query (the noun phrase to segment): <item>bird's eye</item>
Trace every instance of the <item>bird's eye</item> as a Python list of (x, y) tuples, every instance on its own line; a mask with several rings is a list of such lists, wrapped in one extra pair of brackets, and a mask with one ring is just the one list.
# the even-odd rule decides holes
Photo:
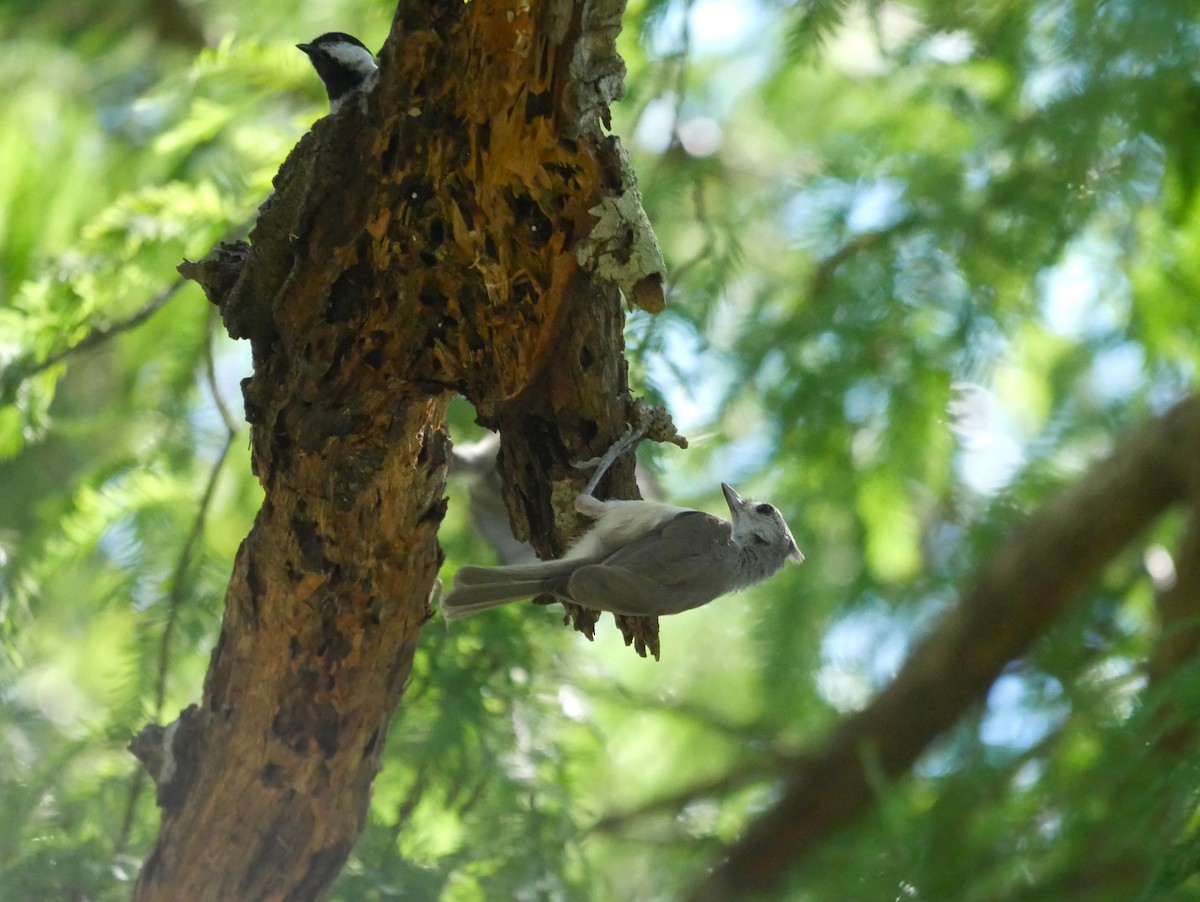
[(774, 509), (772, 505), (766, 503), (762, 503), (756, 506), (756, 512), (763, 515), (770, 515), (774, 513)]

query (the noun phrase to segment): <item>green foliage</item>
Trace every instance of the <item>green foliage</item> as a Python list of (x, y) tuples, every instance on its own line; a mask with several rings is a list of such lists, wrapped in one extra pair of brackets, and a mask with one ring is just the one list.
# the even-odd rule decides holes
[[(1004, 534), (1110, 448), (1114, 437), (1193, 387), (1200, 349), (1200, 157), (1195, 140), (1200, 30), (1185, 5), (1152, 0), (893, 5), (820, 0), (789, 4), (652, 1), (631, 4), (621, 45), (630, 68), (628, 99), (614, 112), (672, 271), (667, 312), (630, 318), (628, 337), (637, 389), (670, 408), (694, 447), (650, 449), (646, 460), (672, 501), (720, 510), (719, 479), (782, 507), (808, 560), (764, 586), (663, 623), (663, 663), (640, 661), (605, 627), (593, 645), (559, 628), (556, 609), (514, 605), (446, 628), (428, 625), (373, 794), (369, 826), (333, 895), (340, 900), (675, 899), (775, 797), (784, 764), (869, 700)], [(243, 228), (270, 189), (270, 177), (324, 100), (295, 43), (334, 27), (380, 42), (391, 10), (347, 1), (323, 4), (319, 21), (298, 4), (193, 4), (204, 33), (228, 35), (209, 50), (130, 18), (126, 7), (96, 5), (86, 27), (52, 3), (7, 5), (0, 71), (0, 365), (0, 885), (15, 898), (123, 899), (158, 826), (151, 791), (123, 746), (148, 719), (166, 723), (199, 695), (233, 556), (257, 509), (236, 385), (250, 366), (245, 349), (219, 338), (204, 298), (190, 286), (171, 293), (176, 262)], [(1198, 716), (1195, 664), (1151, 684), (1145, 674), (1160, 625), (1142, 556), (1172, 552), (1180, 524), (1171, 517), (1125, 555), (903, 782), (879, 786), (879, 810), (826, 842), (796, 873), (786, 899), (1198, 899), (1195, 743), (1152, 751), (1169, 730)], [(448, 566), (492, 560), (455, 485), (442, 535)], [(451, 412), (455, 437), (474, 438), (465, 404)], [(231, 437), (219, 404), (234, 410)]]

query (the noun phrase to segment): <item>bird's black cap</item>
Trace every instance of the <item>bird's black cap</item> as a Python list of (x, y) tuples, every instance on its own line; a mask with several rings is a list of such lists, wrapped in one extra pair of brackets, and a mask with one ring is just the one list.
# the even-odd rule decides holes
[(368, 50), (361, 41), (353, 36), (342, 32), (329, 32), (319, 36), (308, 43), (296, 44), (297, 48), (311, 55), (315, 50), (335, 44), (351, 44)]

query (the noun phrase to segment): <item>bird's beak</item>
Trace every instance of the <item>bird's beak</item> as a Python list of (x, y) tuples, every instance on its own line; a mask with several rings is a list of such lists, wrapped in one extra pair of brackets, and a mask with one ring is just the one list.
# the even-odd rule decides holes
[(313, 45), (308, 43), (301, 43), (294, 46), (309, 55), (313, 49)]
[(735, 490), (727, 484), (722, 483), (721, 486), (726, 501), (729, 507), (731, 514), (737, 515), (744, 506), (745, 502)]
[(788, 557), (796, 563), (801, 563), (806, 559), (795, 543), (794, 539), (791, 539), (790, 549)]

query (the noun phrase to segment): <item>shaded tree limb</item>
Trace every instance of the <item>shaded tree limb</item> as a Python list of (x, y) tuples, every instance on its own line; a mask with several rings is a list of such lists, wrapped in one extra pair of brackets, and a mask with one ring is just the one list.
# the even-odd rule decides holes
[(743, 898), (779, 887), (792, 867), (834, 831), (867, 812), (876, 797), (866, 761), (884, 778), (901, 777), (934, 740), (985, 694), (1006, 663), (1024, 653), (1038, 636), (1057, 619), (1109, 562), (1172, 504), (1195, 498), (1200, 478), (1200, 399), (1191, 397), (1125, 439), (1090, 472), (1018, 527), (979, 571), (957, 605), (946, 614), (910, 656), (900, 673), (863, 711), (844, 720), (819, 750), (799, 761), (785, 781), (779, 801), (756, 821), (687, 897), (692, 902)]

